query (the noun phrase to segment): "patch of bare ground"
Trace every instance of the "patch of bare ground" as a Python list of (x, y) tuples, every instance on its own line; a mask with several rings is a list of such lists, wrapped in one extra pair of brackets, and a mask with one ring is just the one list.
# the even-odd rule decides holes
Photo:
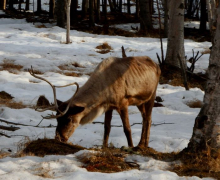
[(97, 52), (101, 54), (105, 54), (111, 52), (112, 48), (107, 42), (106, 42), (102, 43), (102, 44), (97, 46), (97, 47), (95, 48), (99, 50)]
[(203, 102), (197, 99), (193, 99), (193, 100), (186, 102), (186, 105), (190, 107), (191, 108), (201, 108), (203, 106)]
[(151, 157), (155, 159), (168, 162), (177, 161), (181, 161), (181, 163), (175, 163), (177, 164), (168, 170), (176, 173), (180, 176), (197, 176), (201, 178), (210, 177), (217, 178), (215, 179), (220, 179), (220, 152), (215, 152), (214, 154), (216, 155), (212, 156), (210, 154), (210, 150), (199, 152), (189, 152), (185, 150), (178, 152), (165, 153), (159, 152), (151, 148), (145, 148), (147, 149), (142, 149), (140, 152), (141, 155)]
[(97, 150), (98, 152), (89, 157), (84, 156), (83, 158), (80, 158), (80, 161), (84, 163), (86, 165), (82, 166), (88, 170), (88, 171), (93, 172), (111, 173), (124, 171), (134, 169), (138, 169), (138, 166), (133, 166), (128, 163), (125, 162), (124, 158), (126, 157), (127, 153), (119, 149), (115, 148), (106, 148)]
[(11, 95), (4, 91), (1, 91), (0, 94), (0, 106), (6, 106), (10, 108), (17, 109), (27, 108), (26, 107), (22, 102), (16, 102), (12, 100), (13, 98)]
[(21, 148), (18, 149), (24, 149), (20, 152), (19, 156), (23, 156), (32, 154), (33, 155), (42, 157), (46, 155), (62, 155), (73, 154), (81, 150), (85, 149), (84, 147), (77, 145), (76, 145), (65, 143), (60, 142), (54, 139), (48, 139), (44, 138), (46, 139), (40, 139), (33, 141), (27, 141), (21, 142)]
[(13, 60), (5, 59), (4, 58), (3, 63), (0, 64), (1, 67), (0, 70), (6, 70), (10, 72), (11, 73), (16, 74), (24, 67), (20, 65), (14, 63), (15, 61)]
[[(92, 172), (97, 172), (108, 173), (119, 172), (134, 169), (139, 169), (139, 164), (130, 162), (125, 162), (125, 157), (129, 154), (138, 154), (142, 156), (152, 157), (157, 160), (168, 162), (176, 162), (169, 170), (176, 173), (180, 176), (197, 176), (201, 178), (208, 177), (212, 177), (220, 180), (220, 152), (216, 152), (211, 154), (210, 147), (206, 151), (196, 152), (196, 153), (185, 150), (178, 152), (165, 153), (159, 152), (151, 148), (147, 148), (143, 149), (139, 148), (134, 148), (130, 150), (111, 147), (110, 148), (96, 149), (92, 149), (97, 153), (93, 153), (89, 156), (78, 156), (79, 161), (84, 163), (83, 167)], [(71, 154), (87, 148), (76, 145), (64, 143), (57, 141), (53, 139), (39, 139), (31, 142), (29, 138), (25, 138), (25, 139), (18, 143), (18, 152), (17, 157), (21, 157), (29, 155), (42, 157), (46, 155), (62, 155)], [(44, 177), (50, 176), (49, 171), (44, 170), (39, 171), (38, 175)]]
[(5, 152), (1, 150), (0, 151), (0, 159), (4, 158), (10, 155), (10, 153), (9, 152)]
[[(166, 66), (161, 67), (161, 74), (159, 83), (162, 84), (169, 84), (173, 86), (180, 86), (184, 87), (182, 75), (180, 69), (176, 68), (177, 67), (168, 66), (164, 65)], [(204, 89), (206, 82), (206, 75), (188, 74), (188, 84), (189, 88), (197, 88), (195, 87), (202, 89), (200, 90), (204, 90)]]

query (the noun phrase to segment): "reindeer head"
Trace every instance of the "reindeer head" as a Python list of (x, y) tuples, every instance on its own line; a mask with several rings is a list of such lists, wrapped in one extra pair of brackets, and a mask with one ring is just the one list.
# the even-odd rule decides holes
[[(80, 107), (75, 105), (72, 105), (72, 101), (74, 98), (79, 89), (79, 85), (76, 82), (62, 86), (56, 86), (52, 85), (49, 81), (41, 77), (36, 75), (31, 67), (29, 71), (30, 74), (34, 77), (42, 80), (48, 83), (52, 88), (54, 96), (54, 105), (44, 109), (40, 109), (36, 108), (35, 110), (41, 112), (48, 110), (52, 110), (56, 111), (56, 115), (53, 114), (43, 117), (43, 119), (52, 119), (56, 118), (58, 123), (57, 125), (55, 139), (60, 140), (58, 141), (66, 142), (73, 133), (78, 126), (80, 121), (80, 117), (78, 114), (84, 110), (84, 107)], [(66, 87), (72, 85), (76, 85), (77, 89), (73, 96), (67, 101), (66, 102), (62, 102), (56, 99), (56, 88)]]

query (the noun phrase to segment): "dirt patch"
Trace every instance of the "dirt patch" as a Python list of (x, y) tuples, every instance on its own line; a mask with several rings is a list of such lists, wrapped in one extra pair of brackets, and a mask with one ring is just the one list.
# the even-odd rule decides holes
[(190, 107), (191, 108), (201, 108), (203, 106), (203, 102), (197, 99), (194, 99), (194, 100), (186, 102), (186, 105)]
[(38, 139), (38, 140), (30, 142), (21, 153), (22, 154), (31, 154), (33, 155), (42, 157), (46, 155), (62, 155), (73, 154), (81, 150), (85, 149), (86, 148), (76, 145), (74, 145), (60, 142), (56, 140), (52, 139)]
[(17, 109), (21, 109), (27, 107), (21, 102), (16, 102), (11, 99), (15, 98), (8, 93), (4, 91), (1, 91), (0, 94), (0, 107), (1, 105), (6, 106), (10, 108)]
[(176, 173), (180, 176), (197, 176), (201, 178), (210, 177), (217, 178), (215, 179), (220, 179), (220, 162), (219, 157), (220, 159), (220, 153), (215, 153), (214, 157), (210, 155), (210, 150), (198, 152), (188, 152), (185, 150), (178, 152), (165, 153), (159, 152), (151, 148), (145, 148), (147, 149), (142, 149), (138, 151), (141, 155), (154, 158), (155, 159), (167, 162), (180, 161), (181, 161), (181, 163), (177, 163), (173, 165), (173, 167), (168, 170)]
[(0, 94), (0, 99), (4, 99), (9, 100), (13, 99), (14, 97), (10, 95), (10, 94), (4, 91), (1, 91)]
[(5, 59), (4, 58), (3, 63), (0, 64), (1, 68), (1, 70), (6, 70), (10, 72), (10, 73), (17, 74), (21, 69), (22, 67), (23, 69), (23, 66), (16, 64), (14, 64), (14, 60), (11, 60)]
[(111, 52), (112, 48), (107, 42), (105, 42), (102, 44), (97, 46), (97, 47), (95, 48), (99, 50), (97, 52), (101, 54), (105, 54)]
[(138, 169), (138, 167), (131, 166), (130, 164), (125, 162), (124, 159), (127, 154), (119, 149), (115, 148), (103, 148), (105, 149), (98, 150), (93, 156), (81, 158), (80, 161), (84, 163), (86, 165), (82, 166), (88, 170), (88, 171), (93, 172), (111, 173), (124, 171), (134, 169)]
[[(172, 66), (166, 66), (166, 65), (161, 68), (161, 74), (159, 83), (162, 84), (169, 84), (173, 86), (180, 86), (184, 87), (183, 82), (182, 74), (180, 69)], [(205, 88), (206, 80), (206, 75), (194, 74), (188, 74), (188, 84), (189, 88), (196, 88), (196, 87), (201, 89), (202, 90), (206, 89)]]

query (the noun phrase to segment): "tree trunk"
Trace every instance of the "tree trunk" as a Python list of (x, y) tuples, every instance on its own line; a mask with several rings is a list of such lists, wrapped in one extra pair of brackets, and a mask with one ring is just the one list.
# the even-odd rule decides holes
[(41, 6), (41, 0), (37, 0), (37, 12), (40, 13), (42, 11)]
[(217, 27), (216, 33), (214, 39), (214, 43), (211, 52), (209, 61), (208, 74), (208, 79), (206, 87), (205, 94), (203, 102), (204, 104), (200, 112), (195, 120), (195, 122), (193, 130), (193, 134), (188, 145), (188, 150), (196, 152), (197, 151), (207, 150), (207, 148), (218, 151), (220, 150), (220, 94), (220, 85), (219, 81), (220, 75), (220, 23), (220, 6), (218, 6), (218, 10)]
[(70, 24), (73, 25), (77, 23), (77, 18), (78, 20), (77, 14), (78, 0), (74, 0), (71, 2), (70, 9)]
[(115, 11), (114, 8), (113, 4), (111, 0), (108, 0), (111, 12), (114, 12)]
[(99, 22), (101, 17), (100, 16), (100, 0), (98, 0), (97, 2), (97, 6), (96, 10), (97, 8), (96, 13), (96, 22)]
[(30, 10), (30, 0), (26, 0), (25, 10), (28, 11)]
[(66, 0), (66, 14), (67, 20), (66, 25), (67, 23), (66, 28), (66, 44), (67, 44), (71, 43), (70, 38), (70, 12), (71, 0)]
[(176, 66), (180, 67), (180, 65), (178, 59), (178, 54), (179, 54), (182, 61), (185, 66), (185, 60), (184, 41), (184, 0), (170, 0), (169, 7), (170, 7), (169, 12), (169, 26), (168, 37), (167, 48), (166, 59), (166, 63)]
[(127, 0), (127, 13), (130, 14), (131, 14), (131, 9), (130, 6), (131, 8), (130, 1), (130, 0)]
[(95, 26), (94, 17), (94, 0), (89, 0), (89, 23), (90, 27), (94, 27)]
[(152, 22), (150, 10), (150, 0), (140, 0), (140, 26), (141, 31), (144, 31), (142, 32), (147, 33), (147, 31), (152, 30)]
[(56, 6), (55, 10), (56, 9), (57, 25), (58, 26), (64, 28), (65, 28), (66, 16), (66, 0), (57, 0), (56, 2)]
[(188, 3), (187, 13), (187, 17), (190, 18), (192, 17), (192, 9), (193, 1), (195, 0), (189, 0)]
[(138, 19), (139, 19), (139, 14), (140, 8), (139, 1), (141, 0), (136, 0), (136, 11), (135, 18)]
[(119, 11), (121, 14), (122, 10), (122, 0), (119, 0)]
[(168, 11), (169, 11), (168, 6), (168, 0), (164, 0), (164, 6), (163, 4), (164, 8), (164, 37), (168, 37), (168, 16), (169, 18)]
[(14, 9), (13, 4), (14, 6), (14, 0), (9, 0), (9, 10), (13, 10)]
[(6, 0), (0, 0), (0, 10), (5, 10), (6, 6)]
[(105, 21), (107, 21), (107, 0), (103, 0), (104, 4), (102, 4), (103, 8), (103, 12)]
[(213, 38), (212, 37), (212, 41), (213, 43), (214, 34), (216, 27), (216, 16), (217, 18), (216, 13), (216, 4), (215, 0), (206, 0), (206, 4), (208, 12), (208, 18), (210, 31)]
[(200, 6), (201, 4), (200, 8), (201, 7), (200, 15), (201, 13), (200, 18), (200, 31), (206, 31), (206, 21), (207, 17), (206, 8), (206, 0), (200, 0)]
[(89, 0), (83, 0), (82, 3), (82, 18), (85, 18), (88, 10), (89, 4)]
[(49, 9), (49, 16), (50, 18), (54, 18), (55, 4), (55, 0), (50, 0)]

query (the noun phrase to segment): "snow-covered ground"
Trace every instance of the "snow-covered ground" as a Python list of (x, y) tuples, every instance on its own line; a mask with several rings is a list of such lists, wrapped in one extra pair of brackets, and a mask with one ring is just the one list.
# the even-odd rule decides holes
[[(132, 38), (116, 36), (109, 36), (90, 34), (73, 30), (71, 32), (71, 36), (72, 44), (64, 44), (65, 38), (65, 30), (55, 26), (50, 28), (38, 28), (38, 24), (25, 23), (25, 20), (7, 19), (0, 19), (0, 64), (12, 63), (23, 66), (20, 71), (15, 70), (10, 71), (4, 70), (0, 70), (0, 91), (5, 91), (12, 95), (16, 102), (21, 102), (27, 106), (27, 108), (21, 109), (12, 109), (4, 106), (0, 107), (0, 119), (16, 123), (20, 123), (30, 125), (26, 126), (19, 125), (20, 129), (13, 132), (0, 131), (12, 137), (0, 136), (0, 150), (4, 152), (10, 150), (12, 154), (16, 153), (18, 145), (26, 136), (33, 140), (46, 137), (53, 138), (55, 133), (56, 120), (43, 120), (39, 127), (35, 127), (41, 120), (41, 115), (47, 115), (50, 111), (40, 113), (29, 107), (35, 105), (39, 95), (45, 95), (53, 103), (53, 96), (51, 88), (48, 84), (32, 77), (27, 71), (31, 66), (42, 73), (42, 77), (46, 78), (55, 85), (64, 85), (73, 82), (78, 82), (81, 87), (88, 80), (90, 72), (105, 58), (112, 56), (116, 56), (121, 57), (121, 45), (125, 47), (127, 56), (142, 56), (147, 55), (157, 62), (156, 53), (160, 53), (160, 46), (159, 39), (149, 38)], [(38, 180), (44, 178), (38, 175), (40, 170), (46, 172), (50, 175), (48, 179), (75, 179), (79, 180), (96, 179), (134, 180), (138, 179), (161, 180), (181, 180), (185, 179), (196, 180), (201, 178), (195, 177), (180, 177), (176, 174), (167, 170), (171, 165), (167, 163), (136, 155), (127, 157), (128, 160), (136, 162), (140, 164), (140, 170), (134, 170), (112, 174), (89, 172), (80, 167), (80, 163), (76, 158), (87, 151), (82, 151), (75, 154), (64, 156), (27, 157), (17, 158), (7, 157), (0, 160), (0, 179), (34, 179)], [(179, 151), (186, 147), (191, 136), (195, 118), (200, 110), (190, 108), (185, 104), (189, 101), (203, 99), (204, 92), (197, 88), (190, 89), (190, 91), (185, 91), (184, 87), (175, 87), (165, 84), (158, 86), (157, 95), (164, 100), (163, 104), (165, 107), (154, 108), (152, 118), (153, 122), (151, 130), (150, 141), (149, 146), (161, 152), (166, 152)], [(88, 148), (101, 145), (104, 131), (103, 125), (99, 124), (87, 124), (78, 128), (69, 140), (71, 142)], [(109, 141), (116, 147), (127, 146), (127, 142), (122, 127), (112, 127)], [(201, 52), (211, 46), (211, 42), (204, 42), (200, 43), (189, 40), (185, 40), (185, 50), (188, 57), (192, 57), (192, 50)], [(66, 100), (71, 97), (76, 89), (74, 86), (58, 89), (58, 99), (62, 100)], [(141, 116), (136, 107), (129, 107), (130, 124), (141, 123)], [(204, 54), (196, 65), (196, 72), (203, 72), (208, 66), (209, 54)], [(132, 128), (132, 135), (135, 146), (140, 141), (141, 125), (135, 124)], [(107, 54), (99, 54), (95, 47), (105, 42), (111, 45), (113, 50)], [(118, 114), (114, 112), (113, 117), (112, 125), (121, 125), (122, 123)], [(66, 76), (62, 73), (71, 71), (82, 74), (82, 76), (78, 77)], [(95, 120), (103, 123), (103, 115)], [(75, 67), (71, 65), (75, 63), (79, 63), (82, 67)], [(68, 70), (61, 70), (58, 66), (64, 66)], [(168, 39), (163, 39), (165, 49)], [(8, 125), (0, 121), (0, 125)]]

